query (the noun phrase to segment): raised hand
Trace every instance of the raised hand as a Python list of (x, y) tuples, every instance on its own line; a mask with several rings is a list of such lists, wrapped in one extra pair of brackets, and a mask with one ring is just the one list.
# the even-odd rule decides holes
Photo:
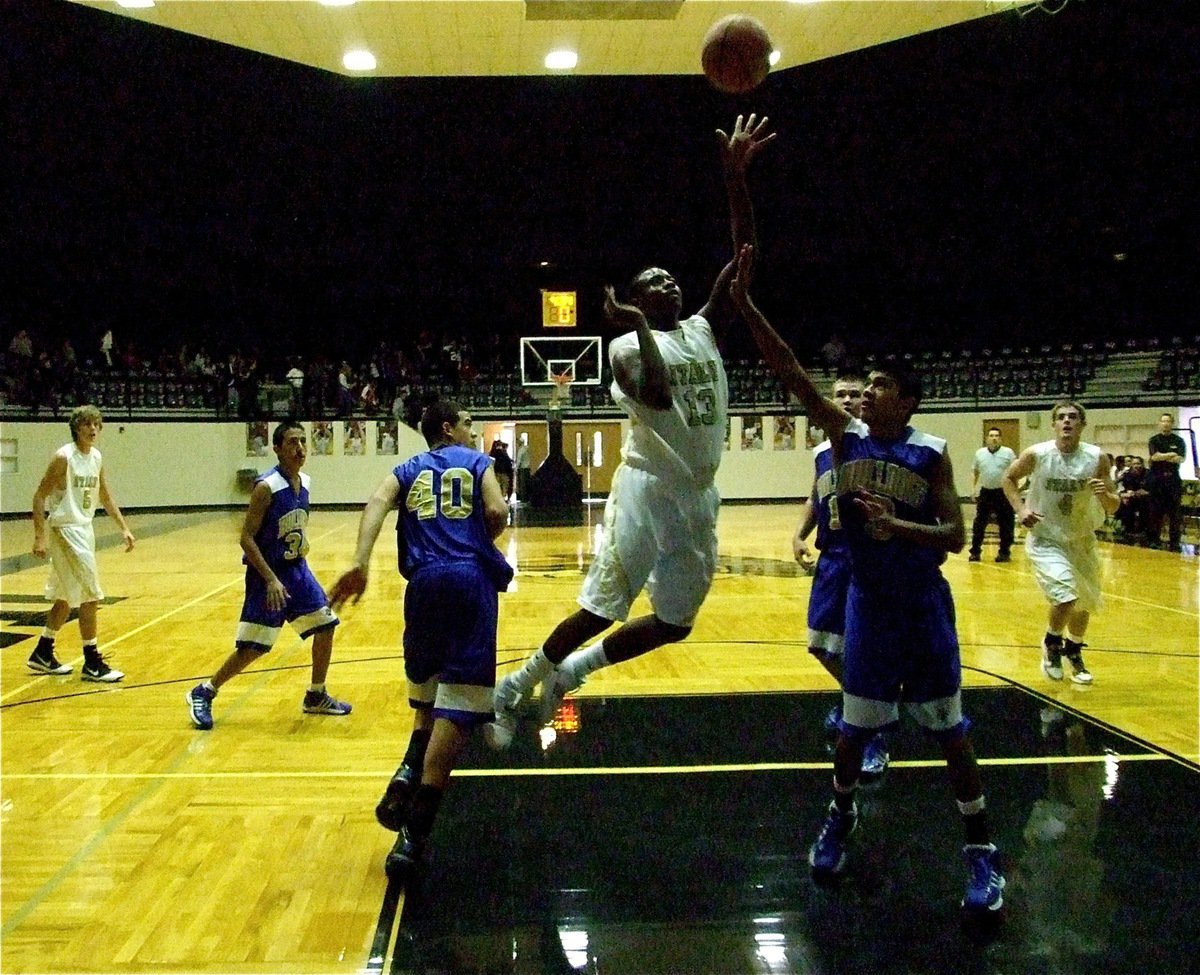
[(618, 302), (612, 285), (606, 285), (604, 289), (605, 293), (604, 310), (607, 317), (612, 324), (623, 329), (631, 331), (648, 324), (644, 314), (638, 307)]
[(742, 246), (737, 256), (734, 269), (734, 275), (730, 281), (729, 288), (731, 297), (740, 308), (744, 308), (749, 301), (749, 288), (753, 274), (754, 252), (753, 246), (747, 244)]
[(768, 117), (764, 116), (759, 120), (755, 114), (750, 114), (746, 121), (741, 114), (736, 119), (732, 134), (728, 134), (723, 130), (716, 130), (721, 143), (723, 159), (727, 167), (735, 171), (744, 173), (752, 160), (765, 146), (775, 138), (776, 133), (766, 131)]

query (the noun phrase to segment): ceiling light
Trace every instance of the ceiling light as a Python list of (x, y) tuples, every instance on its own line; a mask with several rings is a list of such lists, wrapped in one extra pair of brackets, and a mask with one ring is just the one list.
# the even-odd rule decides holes
[(154, 6), (154, 0), (116, 0), (118, 6), (128, 9), (146, 9)]
[(343, 57), (342, 62), (345, 68), (352, 71), (370, 71), (375, 69), (377, 65), (376, 57), (369, 51), (364, 49), (355, 49), (346, 52)]
[(781, 60), (781, 52), (777, 49), (773, 49), (769, 56), (769, 65), (774, 66)]
[(329, 7), (342, 7), (352, 5), (356, 0), (317, 0), (321, 5)]
[(578, 62), (578, 57), (575, 51), (564, 49), (552, 51), (546, 55), (544, 64), (547, 69), (558, 70), (567, 70), (575, 68)]

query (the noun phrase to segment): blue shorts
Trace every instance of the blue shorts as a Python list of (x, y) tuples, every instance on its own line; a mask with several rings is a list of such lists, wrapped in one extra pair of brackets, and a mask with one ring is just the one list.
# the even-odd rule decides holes
[(936, 733), (953, 733), (961, 724), (961, 670), (954, 606), (948, 583), (939, 573), (924, 586), (882, 591), (861, 588), (853, 582), (848, 590), (843, 679), (843, 720), (849, 731), (878, 729), (898, 721), (898, 706), (902, 701), (920, 725)]
[(851, 563), (849, 553), (839, 548), (821, 552), (817, 563), (808, 604), (808, 644), (810, 651), (816, 654), (840, 655), (843, 651), (844, 641), (847, 592), (850, 584)]
[(319, 631), (335, 627), (340, 622), (328, 605), (326, 594), (303, 559), (272, 568), (289, 595), (282, 610), (271, 610), (267, 603), (265, 582), (254, 568), (246, 566), (245, 596), (236, 637), (237, 645), (265, 652), (273, 648), (285, 621), (290, 623), (303, 639)]
[(410, 702), (414, 708), (432, 708), (433, 715), (461, 725), (475, 726), (494, 720), (492, 693), (495, 684), (498, 596), (495, 586), (482, 566), (472, 562), (427, 566), (418, 570), (409, 582), (404, 595), (404, 650)]

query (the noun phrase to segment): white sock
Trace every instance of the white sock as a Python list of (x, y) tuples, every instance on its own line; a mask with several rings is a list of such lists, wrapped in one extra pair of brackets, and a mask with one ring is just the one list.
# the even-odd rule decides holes
[(57, 630), (52, 629), (48, 626), (44, 626), (41, 634), (42, 638), (48, 639), (50, 642), (55, 642)]
[(511, 685), (521, 693), (528, 693), (538, 684), (553, 671), (555, 665), (547, 658), (543, 646), (527, 659), (522, 667), (510, 676)]
[(317, 684), (314, 683), (309, 685), (309, 692), (321, 694), (325, 693), (325, 683)]
[(611, 664), (604, 652), (602, 639), (589, 647), (578, 650), (569, 655), (560, 666), (572, 679), (576, 686), (582, 683), (584, 679), (592, 673)]

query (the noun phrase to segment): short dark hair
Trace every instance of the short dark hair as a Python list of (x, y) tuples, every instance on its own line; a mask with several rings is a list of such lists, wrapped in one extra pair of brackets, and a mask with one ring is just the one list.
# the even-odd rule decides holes
[(992, 426), (987, 429), (987, 435), (994, 431), (1002, 434), (1002, 430), (997, 426)]
[(909, 397), (914, 400), (913, 413), (919, 408), (923, 395), (923, 384), (920, 376), (910, 365), (899, 359), (890, 360), (873, 365), (872, 372), (883, 374), (891, 378), (896, 383), (900, 397)]
[(457, 424), (462, 410), (457, 402), (439, 399), (430, 404), (421, 416), (420, 429), (429, 447), (435, 446), (442, 439), (442, 428), (444, 423)]
[(304, 426), (299, 421), (291, 420), (285, 420), (278, 424), (273, 433), (272, 439), (273, 446), (277, 448), (282, 446), (288, 430), (297, 429), (304, 433)]
[(865, 385), (865, 377), (861, 369), (848, 367), (843, 367), (838, 370), (835, 375), (834, 383), (854, 382)]

